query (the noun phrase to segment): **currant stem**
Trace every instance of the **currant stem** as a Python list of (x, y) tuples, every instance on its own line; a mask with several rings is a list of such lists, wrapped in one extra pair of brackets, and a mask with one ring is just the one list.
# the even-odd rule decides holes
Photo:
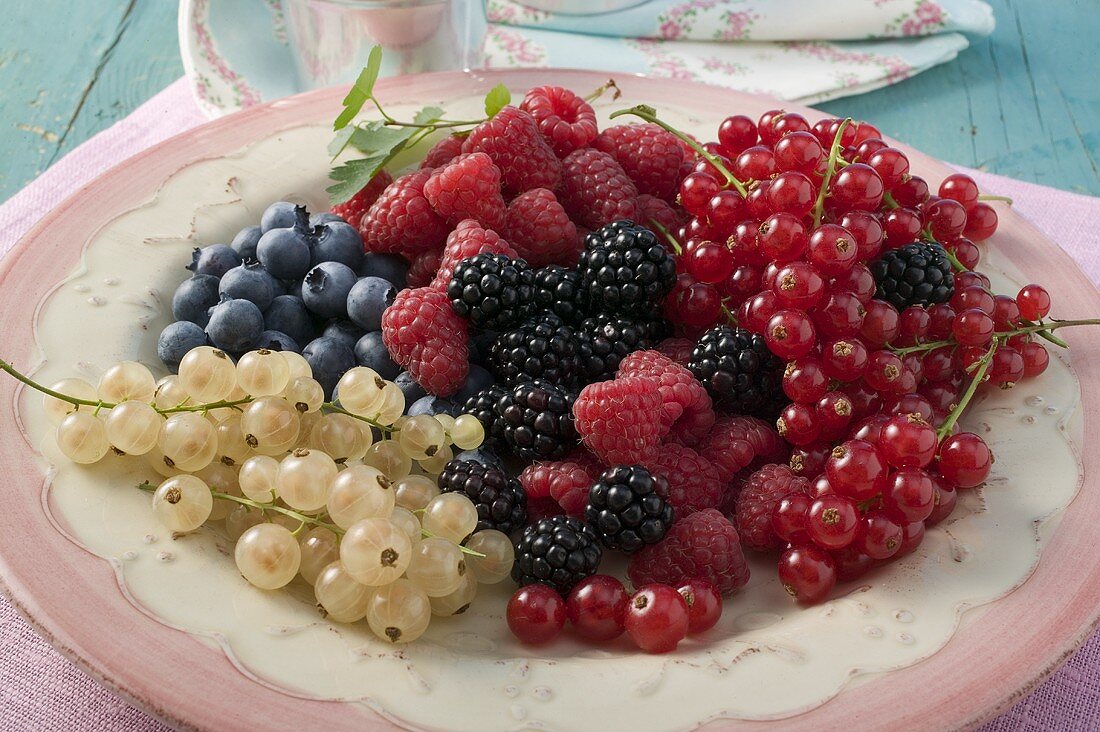
[[(944, 251), (948, 260), (951, 264), (953, 269), (957, 272), (970, 271), (961, 262), (953, 252), (944, 247)], [(938, 243), (933, 241), (934, 243)]]
[(583, 98), (585, 101), (590, 103), (600, 98), (606, 92), (610, 89), (614, 89), (612, 100), (618, 100), (621, 96), (622, 92), (618, 87), (614, 79), (610, 78), (607, 82), (594, 90), (588, 95)]
[(852, 118), (846, 118), (839, 126), (831, 146), (827, 166), (814, 207), (814, 227), (820, 226), (823, 217), (825, 200), (830, 183), (836, 171), (841, 149), (841, 138), (848, 125), (852, 122)]
[[(458, 547), (462, 553), (480, 558), (485, 558), (487, 555), (469, 549), (461, 544), (457, 544)], [(421, 527), (421, 533), (423, 538), (439, 538), (438, 535), (428, 530)], [(414, 511), (414, 513), (419, 513), (423, 512), (423, 508), (419, 511)]]
[[(1060, 347), (1069, 348), (1069, 344), (1054, 335), (1050, 332), (1065, 327), (1092, 325), (1100, 325), (1100, 319), (1078, 319), (1074, 320), (1052, 320), (1048, 322), (1032, 323), (1025, 320), (1023, 326), (1010, 331), (995, 333), (994, 340), (1005, 340), (1020, 335), (1034, 334), (1044, 338)], [(911, 346), (899, 348), (887, 346), (888, 350), (899, 356), (929, 351), (945, 347), (954, 347), (959, 344), (953, 340), (937, 340), (918, 344)]]
[(682, 254), (682, 247), (680, 244), (667, 228), (655, 219), (651, 218), (648, 221), (652, 227), (664, 235), (671, 244), (676, 255)]
[(744, 184), (735, 177), (715, 156), (705, 150), (700, 144), (690, 137), (659, 118), (655, 109), (646, 105), (638, 105), (628, 109), (619, 110), (610, 114), (610, 119), (626, 115), (633, 115), (659, 126), (672, 134), (690, 147), (720, 172), (726, 180), (726, 184), (732, 186), (743, 196), (747, 196), (748, 192)]
[(978, 196), (978, 201), (998, 201), (1007, 203), (1009, 205), (1013, 205), (1013, 199), (1006, 196), (987, 194), (982, 194)]
[(972, 399), (978, 387), (983, 380), (992, 362), (993, 356), (998, 346), (998, 339), (994, 339), (990, 347), (980, 361), (969, 385), (957, 404), (937, 430), (937, 441), (940, 442), (951, 433), (954, 426)]

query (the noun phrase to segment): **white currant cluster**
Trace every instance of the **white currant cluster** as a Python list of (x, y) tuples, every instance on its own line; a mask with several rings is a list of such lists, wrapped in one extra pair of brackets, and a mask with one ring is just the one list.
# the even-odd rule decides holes
[(508, 536), (496, 530), (477, 531), (477, 509), (465, 495), (439, 492), (436, 477), (457, 450), (477, 449), (485, 438), (482, 425), (473, 415), (405, 415), (404, 392), (369, 368), (352, 368), (337, 383), (338, 402), (328, 402), (308, 363), (296, 353), (259, 350), (244, 354), (236, 364), (223, 352), (206, 346), (189, 351), (176, 374), (157, 381), (145, 366), (128, 360), (107, 370), (96, 387), (81, 379), (65, 379), (48, 390), (23, 377), (24, 382), (45, 392), (44, 410), (57, 425), (56, 440), (61, 453), (78, 464), (95, 463), (110, 454), (142, 456), (165, 480), (152, 490), (154, 516), (171, 531), (185, 534), (213, 521), (223, 521), (240, 572), (252, 585), (269, 591), (283, 587), (299, 576), (314, 587), (317, 601), (332, 620), (351, 623), (364, 619), (378, 637), (391, 642), (409, 642), (424, 633), (432, 614), (446, 616), (462, 612), (474, 598), (479, 583), (497, 583), (509, 575), (515, 554)]

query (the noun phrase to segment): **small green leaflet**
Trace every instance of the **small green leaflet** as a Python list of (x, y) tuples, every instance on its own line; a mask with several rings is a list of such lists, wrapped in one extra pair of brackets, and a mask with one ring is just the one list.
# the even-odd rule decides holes
[(366, 158), (348, 161), (330, 171), (330, 177), (335, 183), (326, 189), (333, 205), (345, 202), (361, 190), (386, 163), (392, 155), (379, 153)]
[(492, 118), (505, 106), (509, 104), (511, 100), (511, 96), (509, 91), (505, 85), (501, 83), (492, 88), (486, 95), (484, 103), (484, 107), (487, 117)]
[(334, 130), (340, 130), (346, 127), (359, 113), (364, 105), (373, 95), (373, 87), (379, 75), (382, 56), (382, 46), (375, 45), (369, 53), (367, 64), (360, 73), (356, 81), (342, 102), (344, 108), (334, 122)]
[(442, 117), (444, 110), (439, 107), (430, 106), (422, 109), (414, 116), (414, 123), (424, 125), (438, 121)]

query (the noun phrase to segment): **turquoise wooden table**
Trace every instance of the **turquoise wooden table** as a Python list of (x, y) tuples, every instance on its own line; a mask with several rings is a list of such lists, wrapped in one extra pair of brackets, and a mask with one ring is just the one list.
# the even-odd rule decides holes
[[(821, 105), (832, 113), (870, 120), (885, 132), (941, 159), (1075, 192), (1100, 195), (1100, 64), (1093, 48), (1100, 34), (1100, 7), (1095, 0), (992, 0), (998, 27), (990, 38), (975, 38), (958, 59), (892, 87)], [(176, 39), (176, 3), (171, 0), (5, 0), (5, 20), (0, 26), (0, 196), (2, 202), (71, 148), (122, 117), (182, 73)]]

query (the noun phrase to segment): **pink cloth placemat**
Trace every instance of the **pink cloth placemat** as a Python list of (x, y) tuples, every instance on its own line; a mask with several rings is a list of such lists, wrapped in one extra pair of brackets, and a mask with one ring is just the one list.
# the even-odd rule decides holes
[[(95, 683), (42, 640), (4, 598), (0, 597), (0, 732), (31, 729), (100, 730), (162, 730), (168, 728)], [(0, 256), (7, 252), (40, 217), (78, 189), (120, 161), (149, 146), (204, 122), (182, 78), (138, 108), (134, 113), (75, 149), (0, 207)], [(1100, 632), (1096, 633), (1058, 671), (1027, 698), (983, 728), (983, 732), (1097, 729), (1100, 725)], [(1095, 283), (1100, 279), (1100, 198), (1083, 196), (970, 170), (984, 191), (1013, 197), (1014, 207), (1072, 256)], [(1067, 317), (1088, 317), (1086, 313), (1059, 313)]]

